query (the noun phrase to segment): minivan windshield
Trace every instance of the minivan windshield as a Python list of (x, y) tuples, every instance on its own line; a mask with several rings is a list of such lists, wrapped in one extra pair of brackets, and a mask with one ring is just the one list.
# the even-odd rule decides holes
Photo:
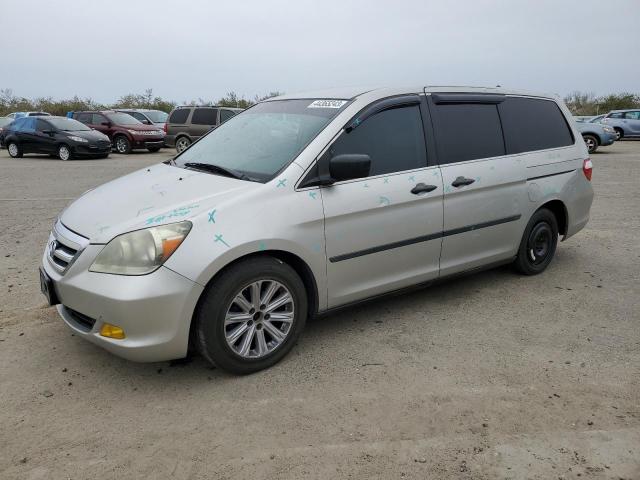
[(50, 124), (57, 130), (68, 131), (90, 131), (91, 129), (84, 124), (76, 120), (67, 118), (62, 118), (52, 117), (45, 120)]
[(168, 116), (168, 114), (164, 112), (156, 110), (151, 110), (149, 111), (145, 111), (144, 114), (154, 123), (165, 123)]
[(113, 123), (117, 125), (141, 125), (142, 123), (130, 115), (125, 113), (117, 112), (115, 113), (105, 113), (106, 117)]
[[(179, 155), (175, 160), (175, 166), (198, 169), (197, 165), (209, 164), (235, 172), (250, 180), (265, 182), (269, 181), (284, 167), (294, 160), (297, 156), (341, 110), (348, 101), (332, 100), (297, 99), (295, 100), (278, 100), (261, 103), (233, 117), (208, 134)], [(214, 172), (212, 169), (199, 168), (204, 171)]]

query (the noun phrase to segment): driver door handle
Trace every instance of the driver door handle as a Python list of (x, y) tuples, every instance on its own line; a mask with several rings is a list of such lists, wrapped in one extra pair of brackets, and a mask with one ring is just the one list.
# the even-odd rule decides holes
[(421, 194), (430, 192), (438, 188), (434, 185), (427, 185), (423, 183), (419, 183), (416, 185), (411, 189), (411, 193), (418, 195)]
[(467, 178), (460, 176), (453, 181), (451, 185), (454, 187), (457, 187), (469, 185), (475, 182), (475, 179)]

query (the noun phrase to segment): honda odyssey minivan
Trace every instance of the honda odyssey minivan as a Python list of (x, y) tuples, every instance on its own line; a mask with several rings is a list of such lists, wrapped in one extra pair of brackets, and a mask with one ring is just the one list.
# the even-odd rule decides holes
[(567, 109), (556, 97), (491, 88), (420, 87), (411, 89), (335, 90), (270, 98), (233, 117), (170, 161), (142, 169), (89, 191), (67, 207), (55, 223), (42, 259), (41, 286), (49, 301), (76, 334), (120, 356), (137, 361), (158, 361), (185, 357), (190, 347), (224, 370), (247, 374), (275, 364), (291, 350), (309, 317), (387, 293), (508, 262), (524, 275), (541, 274), (553, 260), (559, 237), (564, 241), (586, 226), (593, 197), (591, 160)]

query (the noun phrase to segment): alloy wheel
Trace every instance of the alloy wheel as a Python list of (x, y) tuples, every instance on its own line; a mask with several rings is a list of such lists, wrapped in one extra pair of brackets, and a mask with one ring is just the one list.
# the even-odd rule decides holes
[(59, 149), (58, 153), (61, 160), (65, 161), (70, 159), (70, 152), (67, 146), (63, 145)]
[(116, 141), (116, 149), (119, 153), (123, 154), (126, 153), (127, 149), (127, 142), (125, 138), (119, 137)]
[(186, 149), (190, 144), (190, 143), (187, 139), (183, 138), (179, 139), (176, 145), (176, 150), (180, 153)]
[(596, 144), (595, 140), (591, 137), (586, 137), (585, 140), (588, 150), (589, 153), (591, 153), (595, 150), (596, 146)]
[(277, 349), (287, 338), (292, 329), (295, 316), (295, 310), (293, 297), (290, 291), (281, 283), (274, 280), (258, 280), (246, 286), (236, 294), (226, 312), (224, 323), (224, 332), (227, 345), (238, 355), (244, 358), (261, 358)]
[(10, 155), (10, 156), (14, 157), (18, 155), (19, 150), (17, 145), (13, 143), (10, 143), (8, 147), (8, 151)]

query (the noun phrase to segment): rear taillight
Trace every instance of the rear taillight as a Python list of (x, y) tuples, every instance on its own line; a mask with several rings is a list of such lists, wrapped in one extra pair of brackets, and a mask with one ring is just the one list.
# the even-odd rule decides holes
[(164, 133), (167, 134), (168, 132), (167, 123), (165, 123), (163, 127)]
[(589, 157), (583, 161), (583, 172), (587, 180), (591, 181), (592, 177), (592, 162)]

